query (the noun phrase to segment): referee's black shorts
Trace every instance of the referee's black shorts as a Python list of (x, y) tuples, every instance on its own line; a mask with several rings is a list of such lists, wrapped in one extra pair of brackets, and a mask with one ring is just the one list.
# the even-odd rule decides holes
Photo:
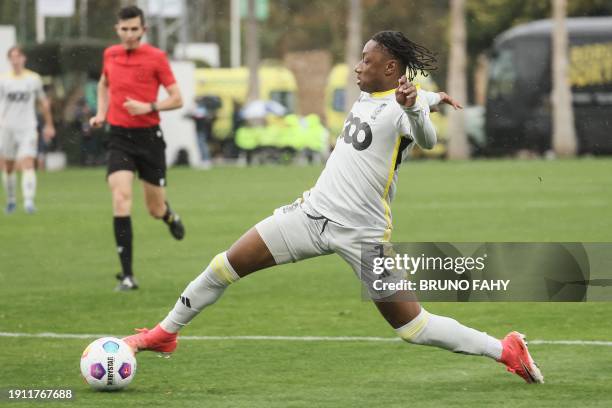
[(163, 134), (159, 126), (147, 128), (127, 128), (115, 126), (110, 126), (110, 136), (108, 146), (107, 177), (116, 171), (125, 170), (138, 173), (139, 178), (151, 184), (162, 187), (167, 185), (166, 176), (166, 169), (165, 152), (166, 144), (163, 138)]

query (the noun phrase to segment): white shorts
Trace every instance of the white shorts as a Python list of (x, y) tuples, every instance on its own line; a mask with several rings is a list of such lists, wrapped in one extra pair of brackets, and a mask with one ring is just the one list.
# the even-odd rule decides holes
[(36, 128), (27, 128), (19, 129), (3, 127), (0, 127), (0, 158), (11, 160), (19, 160), (28, 157), (36, 157), (37, 154), (38, 136)]
[[(273, 215), (258, 223), (255, 227), (273, 256), (278, 265), (318, 256), (336, 253), (350, 265), (358, 278), (368, 287), (373, 279), (378, 279), (369, 273), (371, 261), (362, 259), (362, 246), (371, 251), (372, 245), (384, 242), (385, 230), (371, 227), (352, 227), (344, 226), (320, 214), (306, 201), (300, 199), (292, 204), (278, 208), (274, 211)], [(376, 293), (376, 298), (382, 297), (380, 293)], [(364, 255), (368, 260), (370, 255)], [(371, 244), (364, 247), (364, 243)]]

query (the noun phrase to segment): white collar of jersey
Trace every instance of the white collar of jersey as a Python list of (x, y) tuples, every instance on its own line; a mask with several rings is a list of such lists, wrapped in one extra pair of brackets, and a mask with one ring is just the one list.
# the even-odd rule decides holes
[(395, 93), (396, 89), (394, 89), (396, 88), (385, 91), (379, 92), (374, 92), (370, 94), (372, 98), (382, 98), (392, 94)]

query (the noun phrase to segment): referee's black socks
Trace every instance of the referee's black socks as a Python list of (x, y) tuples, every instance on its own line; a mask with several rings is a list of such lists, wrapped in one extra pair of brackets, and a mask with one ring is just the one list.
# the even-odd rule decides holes
[(122, 272), (124, 276), (129, 276), (133, 275), (132, 266), (132, 242), (133, 236), (132, 231), (131, 216), (114, 216), (114, 231), (118, 254), (122, 268)]

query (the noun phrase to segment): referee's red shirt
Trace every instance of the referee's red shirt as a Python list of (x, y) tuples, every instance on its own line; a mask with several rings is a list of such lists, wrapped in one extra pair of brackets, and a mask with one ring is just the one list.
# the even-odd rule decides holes
[(159, 124), (160, 120), (158, 112), (152, 112), (148, 114), (131, 116), (123, 106), (127, 97), (143, 102), (149, 103), (156, 101), (160, 85), (167, 87), (176, 82), (165, 53), (159, 49), (147, 44), (141, 44), (138, 48), (128, 51), (121, 45), (115, 45), (107, 48), (104, 53), (103, 66), (103, 73), (108, 81), (109, 91), (109, 106), (106, 121), (112, 125), (130, 128), (152, 127)]

